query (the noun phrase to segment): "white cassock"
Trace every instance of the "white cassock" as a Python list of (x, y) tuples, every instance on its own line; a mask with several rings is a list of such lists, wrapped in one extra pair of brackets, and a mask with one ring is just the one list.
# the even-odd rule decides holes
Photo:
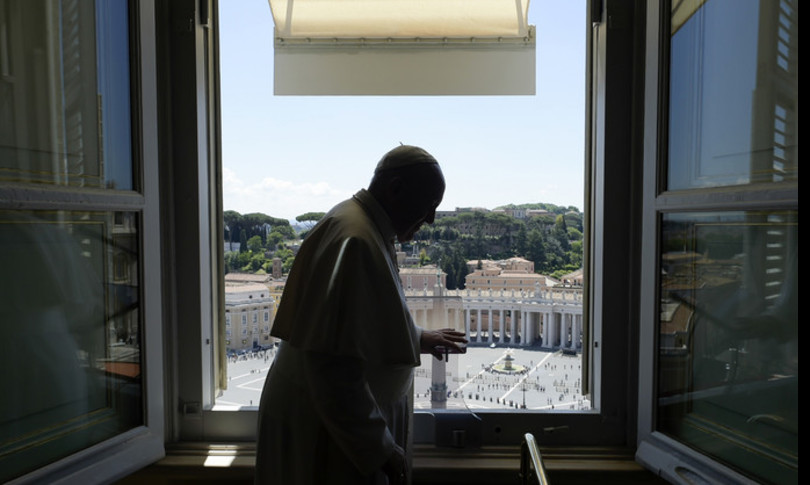
[(283, 340), (264, 385), (260, 407), (256, 467), (256, 483), (294, 485), (388, 483), (381, 468), (392, 452), (395, 443), (408, 450), (413, 370), (420, 362), (420, 330), (411, 319), (400, 282), (393, 246), (394, 230), (386, 214), (369, 192), (361, 190), (352, 198), (335, 206), (306, 237), (293, 265), (271, 333)]

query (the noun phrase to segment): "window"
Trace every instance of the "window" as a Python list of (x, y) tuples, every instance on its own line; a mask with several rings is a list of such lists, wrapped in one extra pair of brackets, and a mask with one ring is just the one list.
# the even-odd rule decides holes
[(155, 354), (162, 345), (158, 215), (156, 132), (153, 119), (145, 120), (143, 114), (154, 110), (155, 83), (141, 73), (152, 70), (153, 56), (140, 45), (144, 30), (151, 26), (150, 5), (130, 5), (125, 1), (6, 1), (0, 2), (0, 266), (0, 332), (2, 339), (0, 358), (8, 391), (0, 399), (0, 481), (50, 482), (65, 477), (69, 470), (74, 481), (111, 481), (163, 455), (162, 360)]
[[(593, 434), (593, 425), (601, 421), (599, 409), (604, 409), (608, 414), (615, 412), (617, 408), (625, 406), (627, 402), (621, 390), (628, 386), (625, 371), (633, 354), (627, 351), (626, 343), (620, 343), (607, 350), (608, 355), (622, 356), (610, 359), (609, 372), (602, 368), (601, 362), (603, 358), (602, 341), (598, 341), (599, 350), (594, 352), (594, 358), (591, 365), (593, 369), (591, 376), (599, 376), (580, 380), (584, 383), (590, 379), (595, 381), (604, 380), (610, 383), (612, 390), (616, 389), (617, 393), (612, 393), (608, 396), (600, 395), (601, 385), (591, 387), (590, 391), (596, 396), (595, 406), (597, 411), (591, 410), (573, 417), (569, 415), (563, 416), (550, 414), (541, 418), (528, 418), (519, 411), (511, 411), (507, 409), (490, 413), (479, 414), (482, 418), (481, 430), (480, 435), (484, 437), (484, 442), (492, 444), (496, 443), (517, 442), (524, 431), (541, 423), (548, 423), (565, 422), (565, 430), (550, 437), (553, 442), (558, 439), (567, 440), (576, 440), (581, 438), (583, 443), (592, 443), (596, 441), (603, 443), (626, 443), (627, 437), (621, 426), (615, 427), (600, 434)], [(341, 119), (340, 111), (327, 115), (327, 108), (330, 102), (329, 98), (317, 98), (313, 100), (305, 98), (282, 98), (277, 101), (282, 104), (301, 103), (302, 110), (297, 118), (301, 117), (314, 123), (316, 119)], [(223, 70), (230, 72), (237, 72), (246, 68), (259, 69), (246, 77), (260, 79), (270, 79), (270, 74), (266, 66), (259, 63), (242, 61), (238, 58), (230, 61), (223, 56)], [(252, 436), (255, 431), (251, 415), (253, 410), (247, 407), (238, 415), (240, 421), (245, 414), (244, 426), (237, 427), (233, 426), (221, 435), (212, 436), (212, 439), (226, 439), (232, 436), (241, 439)], [(519, 110), (526, 110), (525, 100), (506, 98), (478, 98), (472, 106), (464, 109), (472, 109), (469, 116), (474, 116), (482, 110), (491, 108), (500, 104), (520, 106)], [(371, 106), (380, 101), (369, 97), (362, 97), (352, 101), (352, 110), (368, 110), (373, 119), (380, 119), (383, 126), (391, 124), (392, 128), (401, 133), (402, 126), (392, 124), (395, 120), (388, 119), (371, 110)], [(435, 429), (434, 417), (427, 414), (418, 415), (416, 437), (427, 442), (436, 442)], [(295, 160), (300, 154), (292, 153), (288, 155), (283, 154), (283, 145), (274, 142), (275, 150), (279, 150), (274, 156), (278, 158), (280, 164), (278, 174), (294, 174), (296, 170), (304, 166), (300, 163), (288, 163), (282, 160)], [(212, 381), (210, 389), (202, 393), (204, 406), (203, 419), (210, 419), (216, 423), (218, 412), (225, 407), (216, 406), (216, 397), (209, 402), (207, 397), (216, 395), (215, 385)], [(614, 339), (626, 341), (627, 337), (626, 325), (625, 321), (611, 321), (606, 327), (604, 323), (598, 323), (600, 327), (606, 328), (609, 335), (605, 338), (605, 343)], [(275, 131), (282, 133), (288, 123), (280, 119), (276, 120), (271, 116), (256, 118), (255, 129), (272, 122), (272, 126), (262, 130), (266, 134)], [(238, 182), (236, 175), (228, 170), (226, 165), (223, 176), (223, 189), (226, 193), (234, 188), (231, 184)], [(479, 229), (488, 233), (487, 237), (497, 237), (501, 234), (502, 228), (499, 224), (480, 224)], [(369, 153), (364, 156), (372, 161), (388, 148), (389, 143), (382, 143), (378, 148), (368, 145)], [(342, 184), (346, 185), (349, 194), (362, 185), (362, 180), (368, 175), (364, 173)], [(537, 231), (536, 237), (545, 238), (550, 230), (546, 221), (540, 217), (537, 222), (541, 223), (542, 229)], [(446, 102), (451, 109), (458, 110), (462, 100), (450, 99), (443, 101), (436, 97), (436, 102)], [(223, 91), (222, 107), (224, 124), (227, 117), (228, 103), (227, 95)], [(408, 99), (394, 99), (398, 110), (405, 110), (410, 103)], [(296, 150), (306, 152), (318, 144), (309, 143), (298, 143)], [(610, 308), (618, 314), (629, 315), (629, 311), (618, 304), (613, 304)], [(269, 192), (262, 191), (262, 198), (272, 202), (278, 191)], [(245, 29), (242, 23), (244, 19), (239, 19), (240, 29), (245, 31), (262, 32), (262, 28), (250, 29)], [(569, 108), (579, 116), (586, 107), (577, 106)], [(584, 13), (580, 10), (578, 16), (572, 18), (574, 22), (584, 20)], [(578, 342), (593, 342), (586, 337), (580, 340), (577, 336), (569, 341)], [(327, 131), (329, 129), (317, 130), (310, 128), (308, 132), (312, 135)], [(627, 260), (628, 255), (613, 258), (617, 263)], [(263, 182), (271, 185), (279, 183), (272, 177)], [(619, 220), (614, 223), (612, 227), (618, 227), (629, 223)], [(227, 134), (223, 130), (223, 144), (229, 144)], [(569, 328), (570, 324), (568, 320), (564, 322), (560, 321), (562, 328)], [(268, 12), (264, 11), (250, 17), (257, 17), (265, 16)], [(467, 141), (459, 141), (457, 147), (463, 147), (467, 145)], [(611, 274), (612, 281), (624, 282), (621, 277), (617, 279)], [(627, 273), (626, 268), (616, 268), (617, 272)], [(508, 184), (512, 185), (517, 182), (512, 176)], [(626, 187), (627, 182), (623, 181), (616, 187)], [(605, 314), (609, 313), (607, 307), (598, 311)], [(579, 67), (582, 68), (583, 59), (578, 59)], [(355, 145), (366, 147), (365, 143), (359, 142)], [(210, 429), (225, 430), (221, 427), (215, 426)], [(570, 331), (566, 329), (565, 334), (567, 340)], [(577, 156), (571, 163), (578, 164)], [(501, 318), (502, 313), (496, 312), (497, 318)], [(218, 247), (216, 240), (211, 247)], [(220, 382), (227, 382), (219, 375)], [(357, 166), (356, 161), (348, 165)], [(437, 415), (439, 420), (444, 419), (441, 415)], [(219, 24), (223, 24), (228, 21), (224, 19)], [(506, 116), (500, 120), (506, 120), (510, 116)], [(228, 226), (231, 230), (233, 226), (228, 222)], [(490, 125), (490, 129), (495, 129), (494, 125)], [(533, 337), (539, 337), (539, 331)], [(190, 395), (190, 399), (194, 399), (194, 395)], [(225, 13), (219, 12), (224, 18)], [(324, 202), (327, 207), (332, 205)], [(536, 163), (540, 161), (532, 158)], [(528, 176), (525, 180), (532, 180)], [(599, 241), (598, 245), (605, 244)], [(440, 158), (442, 154), (436, 153)], [(262, 10), (267, 7), (262, 5)], [(583, 296), (581, 301), (586, 301)], [(206, 410), (211, 406), (211, 411)], [(215, 220), (215, 224), (221, 224)], [(626, 285), (623, 291), (627, 291)], [(465, 139), (470, 138), (465, 135)], [(308, 173), (312, 173), (311, 168)], [(228, 234), (233, 234), (232, 230)], [(582, 329), (587, 332), (587, 328)]]
[[(585, 265), (589, 269), (582, 299), (590, 333), (583, 340), (592, 354), (582, 381), (590, 385), (595, 411), (571, 414), (486, 411), (478, 422), (482, 443), (513, 445), (527, 429), (541, 435), (545, 444), (638, 446), (638, 459), (667, 478), (694, 471), (717, 481), (766, 475), (796, 481), (797, 459), (790, 420), (798, 375), (789, 365), (796, 334), (790, 332), (790, 312), (798, 237), (797, 111), (797, 4), (788, 0), (752, 3), (702, 2), (589, 2), (582, 29), (587, 42), (586, 160), (587, 166)], [(27, 482), (47, 482), (70, 470), (78, 481), (112, 481), (163, 454), (165, 416), (167, 441), (250, 441), (255, 433), (255, 411), (223, 412), (214, 406), (217, 389), (224, 389), (226, 357), (213, 350), (231, 335), (213, 324), (225, 320), (225, 300), (212, 283), (224, 274), (220, 182), (230, 174), (220, 172), (218, 11), (216, 2), (180, 1), (103, 2), (7, 0), (0, 2), (0, 241), (2, 261), (19, 268), (38, 248), (60, 257), (45, 273), (73, 264), (91, 269), (70, 275), (94, 280), (80, 290), (53, 280), (50, 303), (77, 290), (103, 294), (82, 298), (104, 311), (65, 329), (79, 351), (70, 353), (75, 362), (95, 362), (97, 368), (32, 365), (26, 372), (63, 373), (98, 383), (111, 393), (77, 385), (72, 403), (52, 395), (32, 401), (23, 419), (0, 424), (4, 480), (22, 475)], [(772, 333), (738, 343), (703, 310), (721, 294), (747, 295), (753, 323), (770, 320)], [(49, 313), (24, 267), (14, 276), (2, 273), (2, 332), (18, 330), (8, 312)], [(439, 444), (452, 413), (420, 413), (414, 425), (420, 441)], [(784, 397), (781, 408), (763, 409), (761, 400), (726, 402), (712, 391), (742, 392), (764, 386)], [(79, 405), (93, 406), (116, 425), (111, 432), (87, 439), (96, 422)], [(142, 365), (140, 379), (125, 378), (120, 350), (129, 348)], [(694, 432), (696, 423), (733, 429), (708, 441)], [(746, 404), (768, 411), (745, 425), (734, 420)], [(738, 448), (742, 455), (730, 456), (715, 445), (756, 442), (768, 443), (762, 448)], [(712, 69), (723, 47), (732, 48), (727, 71)], [(80, 444), (49, 440), (53, 424)], [(698, 291), (681, 284), (711, 278), (716, 284)], [(742, 76), (754, 53), (760, 68), (754, 78)], [(535, 180), (553, 174), (532, 170), (520, 171), (520, 179)], [(684, 308), (695, 316), (693, 328), (677, 325)], [(740, 145), (741, 122), (750, 128), (750, 146)], [(2, 415), (20, 417), (7, 395)], [(755, 88), (750, 99), (737, 99), (744, 86)], [(468, 116), (475, 118), (490, 100), (484, 99)], [(90, 426), (71, 429), (69, 415)], [(277, 259), (268, 270), (281, 272), (285, 262)], [(554, 221), (545, 221), (544, 238), (555, 229)], [(700, 359), (691, 359), (684, 349), (701, 350)], [(453, 130), (439, 125), (435, 133), (448, 137)], [(750, 34), (736, 38), (728, 25)], [(57, 405), (51, 414), (40, 412), (45, 404)], [(762, 352), (774, 340), (779, 352)], [(780, 359), (763, 363), (761, 355), (776, 355)], [(25, 293), (9, 305), (10, 292)], [(720, 353), (705, 350), (735, 343)], [(727, 126), (715, 120), (720, 116), (733, 119)], [(45, 454), (44, 442), (59, 445)], [(172, 338), (163, 343), (163, 324)]]
[[(142, 351), (148, 364), (145, 432), (162, 453), (162, 416), (168, 416), (170, 441), (250, 441), (255, 433), (255, 411), (222, 412), (215, 407), (216, 392), (226, 386), (226, 357), (213, 351), (227, 338), (225, 328), (217, 328), (213, 321), (225, 321), (225, 301), (213, 284), (224, 272), (223, 222), (216, 215), (224, 211), (218, 193), (222, 176), (218, 162), (219, 143), (218, 54), (216, 39), (219, 24), (216, 3), (174, 0), (138, 3), (133, 22), (138, 25), (139, 36), (131, 50), (148, 57), (154, 51), (158, 57), (141, 60), (133, 92), (139, 94), (131, 114), (137, 120), (132, 137), (136, 163), (132, 191), (122, 191), (109, 200), (89, 191), (86, 197), (100, 211), (114, 210), (137, 213), (143, 321)], [(592, 337), (592, 390), (597, 411), (567, 415), (558, 413), (528, 414), (506, 410), (479, 414), (482, 444), (516, 444), (527, 429), (555, 428), (556, 432), (547, 436), (548, 443), (627, 444), (626, 417), (634, 415), (627, 408), (628, 371), (633, 353), (628, 351), (628, 321), (632, 319), (626, 296), (634, 291), (626, 270), (629, 252), (611, 252), (610, 264), (603, 265), (598, 253), (618, 240), (617, 247), (628, 247), (617, 235), (632, 222), (620, 205), (628, 192), (624, 176), (615, 183), (598, 182), (595, 187), (610, 187), (608, 195), (587, 207), (596, 228), (593, 247), (596, 288), (612, 292), (587, 298), (596, 331)], [(439, 426), (448, 423), (441, 412), (436, 423), (429, 413), (421, 413), (416, 423), (420, 441), (440, 443)], [(498, 107), (505, 98), (483, 98), (465, 113), (474, 118), (487, 105)], [(181, 335), (183, 339), (168, 339), (165, 356), (159, 330), (165, 317), (170, 336)], [(609, 166), (628, 157), (595, 147), (593, 151), (610, 160)], [(2, 208), (17, 207), (14, 196), (5, 191)], [(154, 401), (162, 394), (164, 377), (170, 394), (157, 406)], [(84, 210), (86, 200), (80, 198), (68, 208)], [(572, 148), (564, 143), (549, 144), (566, 153)], [(379, 155), (390, 142), (368, 154), (370, 160)], [(49, 207), (40, 197), (27, 205)], [(173, 367), (163, 375), (160, 364), (165, 360)], [(130, 464), (111, 473), (125, 473), (137, 464)], [(275, 261), (271, 269), (281, 271), (284, 261)], [(560, 110), (581, 113), (581, 105)], [(598, 224), (609, 224), (614, 231), (609, 234)], [(570, 84), (578, 75), (556, 80)], [(604, 223), (593, 207), (606, 213)], [(601, 385), (610, 386), (611, 393), (601, 393)], [(450, 134), (446, 127), (437, 127), (437, 133)], [(521, 177), (521, 181), (537, 182), (535, 177)], [(519, 112), (526, 106), (512, 99)], [(137, 455), (149, 459), (156, 455), (152, 452)], [(554, 27), (557, 19), (552, 16), (547, 24)], [(467, 146), (468, 135), (457, 145)], [(627, 100), (613, 93), (610, 99)], [(615, 117), (601, 113), (602, 119)]]
[(655, 371), (641, 381), (640, 460), (670, 479), (687, 472), (713, 481), (746, 479), (779, 483), (798, 481), (798, 30), (797, 5), (790, 0), (736, 2), (715, 0), (692, 5), (673, 1), (670, 10), (652, 11), (666, 19), (668, 28), (657, 34), (662, 41), (661, 71), (668, 80), (668, 90), (663, 93), (665, 112), (659, 117), (666, 137), (658, 141), (660, 158), (647, 161), (659, 190), (647, 192), (647, 231), (657, 248), (647, 248), (645, 275), (654, 283), (643, 297), (642, 365)]
[[(798, 239), (797, 104), (797, 4), (793, 2), (707, 2), (589, 2), (583, 28), (587, 42), (586, 160), (587, 166), (585, 265), (589, 270), (582, 300), (591, 333), (584, 340), (592, 354), (582, 381), (590, 385), (595, 411), (574, 414), (489, 411), (477, 415), (482, 444), (514, 445), (527, 430), (543, 436), (544, 445), (613, 445), (637, 450), (638, 459), (668, 479), (697, 474), (716, 482), (772, 477), (797, 481), (797, 427), (793, 429), (798, 375), (791, 362), (797, 348), (795, 289)], [(0, 276), (0, 331), (11, 333), (0, 356), (5, 367), (22, 346), (17, 323), (21, 314), (47, 319), (72, 292), (88, 292), (82, 299), (102, 311), (80, 321), (63, 321), (72, 361), (97, 365), (53, 366), (36, 359), (24, 372), (64, 376), (68, 382), (87, 381), (61, 397), (24, 392), (1, 397), (0, 440), (3, 480), (18, 477), (33, 483), (52, 481), (70, 471), (77, 482), (112, 481), (163, 454), (165, 416), (167, 441), (250, 441), (255, 433), (255, 411), (224, 412), (214, 407), (216, 391), (225, 387), (225, 357), (213, 350), (231, 335), (213, 324), (225, 320), (225, 301), (213, 284), (224, 273), (221, 214), (219, 149), (218, 12), (216, 3), (189, 0), (117, 2), (7, 0), (0, 2), (0, 253), (3, 266), (22, 269)], [(31, 269), (45, 264), (33, 256), (39, 250), (58, 256), (42, 275), (73, 265), (86, 268), (68, 276), (92, 281), (80, 289), (51, 278), (39, 287), (32, 286)], [(414, 427), (420, 440), (440, 445), (453, 413), (420, 413)], [(723, 399), (765, 389), (782, 397), (769, 408), (759, 399)], [(86, 431), (98, 430), (89, 406), (111, 420), (114, 429), (91, 438)], [(123, 375), (123, 349), (142, 365), (139, 380)], [(730, 321), (750, 333), (734, 335), (713, 319), (719, 315), (735, 315)], [(745, 296), (744, 304), (728, 309), (712, 303), (727, 294), (726, 302)], [(549, 173), (526, 169), (520, 179), (554, 178)], [(547, 221), (543, 237), (553, 232), (555, 223)], [(277, 260), (269, 270), (281, 272), (284, 262)], [(447, 137), (452, 130), (439, 126), (436, 133)], [(25, 382), (13, 388), (37, 391)], [(54, 428), (66, 433), (51, 441)], [(740, 414), (763, 411), (743, 421)], [(729, 69), (714, 69), (719, 58)], [(487, 100), (469, 114), (476, 117)]]

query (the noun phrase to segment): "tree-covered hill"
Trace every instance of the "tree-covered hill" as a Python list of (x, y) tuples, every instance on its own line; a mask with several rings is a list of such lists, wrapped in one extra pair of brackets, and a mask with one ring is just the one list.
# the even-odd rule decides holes
[[(583, 215), (575, 206), (563, 207), (545, 203), (502, 206), (492, 211), (472, 210), (441, 218), (417, 232), (413, 241), (403, 245), (401, 249), (408, 254), (419, 253), (419, 264), (439, 264), (448, 275), (448, 289), (462, 288), (467, 271), (467, 260), (493, 260), (521, 257), (535, 262), (535, 272), (555, 277), (579, 269), (582, 263)], [(271, 260), (277, 257), (282, 260), (285, 274), (295, 258), (290, 243), (305, 235), (307, 231), (297, 235), (289, 221), (260, 213), (239, 214), (235, 211), (224, 211), (226, 248), (232, 242), (239, 242), (239, 251), (226, 252), (225, 261), (226, 271), (248, 272), (271, 271)], [(323, 216), (323, 212), (308, 212), (295, 219), (313, 225)], [(517, 209), (521, 209), (521, 218), (511, 215)]]

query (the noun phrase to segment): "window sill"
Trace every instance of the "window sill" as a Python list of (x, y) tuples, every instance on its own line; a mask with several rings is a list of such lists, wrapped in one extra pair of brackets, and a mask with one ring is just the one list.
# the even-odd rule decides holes
[[(138, 483), (147, 483), (151, 485), (225, 482), (235, 484), (252, 484), (255, 458), (255, 446), (251, 444), (220, 445), (196, 443), (185, 443), (181, 445), (167, 446), (166, 457), (118, 482), (118, 485), (132, 485)], [(518, 447), (490, 447), (478, 449), (461, 449), (439, 448), (427, 445), (416, 445), (414, 456), (414, 485), (490, 484), (517, 484), (520, 464), (520, 452)], [(555, 484), (618, 483), (625, 484), (662, 484), (666, 482), (636, 463), (630, 450), (613, 448), (554, 448), (541, 451), (549, 480)]]

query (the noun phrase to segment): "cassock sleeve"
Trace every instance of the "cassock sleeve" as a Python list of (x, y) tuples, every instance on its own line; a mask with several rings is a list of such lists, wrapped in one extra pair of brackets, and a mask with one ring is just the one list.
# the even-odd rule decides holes
[(314, 352), (304, 352), (304, 372), (314, 406), (331, 437), (360, 472), (364, 475), (368, 475), (382, 467), (393, 451), (395, 442), (368, 386), (362, 361), (355, 358), (331, 355)]

